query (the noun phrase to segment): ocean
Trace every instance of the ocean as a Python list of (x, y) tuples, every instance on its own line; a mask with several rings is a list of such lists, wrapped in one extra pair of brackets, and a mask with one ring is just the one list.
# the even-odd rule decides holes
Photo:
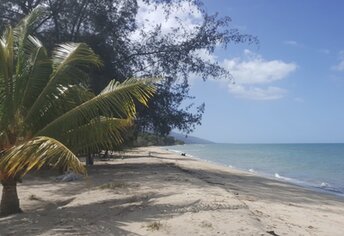
[(323, 191), (338, 195), (344, 196), (344, 144), (187, 144), (165, 147), (168, 150), (180, 153), (183, 152), (192, 157), (251, 172), (267, 177), (289, 182), (316, 190)]

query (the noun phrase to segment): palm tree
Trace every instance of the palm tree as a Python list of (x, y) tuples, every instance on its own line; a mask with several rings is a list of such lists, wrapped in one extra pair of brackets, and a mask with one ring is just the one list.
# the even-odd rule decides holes
[(28, 172), (42, 167), (70, 169), (75, 172), (85, 174), (85, 168), (74, 153), (84, 153), (91, 150), (110, 149), (115, 145), (122, 142), (122, 134), (132, 123), (136, 113), (135, 104), (139, 102), (145, 105), (155, 90), (151, 80), (129, 79), (122, 83), (113, 81), (97, 96), (87, 89), (87, 72), (91, 66), (101, 66), (101, 61), (88, 46), (82, 43), (69, 43), (58, 45), (50, 58), (41, 42), (35, 37), (29, 34), (42, 14), (42, 10), (36, 9), (14, 28), (8, 27), (0, 39), (0, 179), (3, 189), (0, 210), (2, 216), (20, 212), (19, 200), (17, 194), (17, 182)]

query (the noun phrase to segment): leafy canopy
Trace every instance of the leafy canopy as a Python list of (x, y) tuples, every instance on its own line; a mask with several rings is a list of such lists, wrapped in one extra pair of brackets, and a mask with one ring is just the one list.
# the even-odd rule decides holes
[(40, 168), (45, 165), (58, 168), (69, 168), (78, 173), (84, 173), (85, 169), (74, 154), (104, 149), (110, 149), (124, 141), (122, 137), (127, 128), (131, 126), (136, 116), (136, 103), (147, 105), (149, 99), (155, 91), (153, 84), (154, 79), (128, 79), (121, 83), (112, 80), (97, 96), (86, 87), (89, 79), (88, 73), (92, 67), (100, 67), (102, 63), (98, 56), (85, 43), (69, 43), (59, 44), (52, 52), (51, 58), (39, 39), (30, 34), (45, 11), (37, 7), (14, 28), (7, 27), (0, 39), (0, 166), (0, 179), (25, 175), (28, 171)]
[[(78, 41), (85, 42), (92, 47), (95, 51), (104, 60), (104, 70), (94, 72), (97, 76), (91, 82), (93, 91), (98, 94), (114, 76), (123, 82), (126, 78), (141, 76), (153, 77), (163, 75), (167, 80), (160, 85), (156, 95), (150, 101), (148, 105), (154, 109), (138, 109), (138, 129), (143, 130), (149, 130), (162, 134), (166, 134), (176, 128), (186, 133), (190, 132), (200, 123), (204, 109), (204, 104), (193, 104), (193, 97), (189, 95), (189, 77), (204, 79), (230, 78), (230, 72), (223, 68), (217, 60), (210, 61), (200, 55), (205, 54), (211, 54), (218, 48), (225, 49), (234, 44), (248, 42), (256, 43), (256, 38), (241, 32), (233, 26), (229, 17), (222, 17), (217, 14), (208, 14), (202, 5), (201, 0), (60, 0), (1, 0), (0, 7), (0, 21), (13, 23), (37, 6), (44, 6), (48, 9), (47, 13), (35, 27), (37, 34), (48, 44), (48, 48), (53, 48), (55, 44), (67, 41)], [(182, 19), (177, 19), (169, 32), (164, 31), (163, 27), (157, 23), (151, 27), (142, 27), (142, 22), (137, 21), (141, 13), (147, 9), (163, 9), (164, 18), (174, 17), (173, 12), (185, 7), (190, 6), (198, 15), (197, 23), (192, 27)], [(133, 32), (140, 38), (131, 37)]]

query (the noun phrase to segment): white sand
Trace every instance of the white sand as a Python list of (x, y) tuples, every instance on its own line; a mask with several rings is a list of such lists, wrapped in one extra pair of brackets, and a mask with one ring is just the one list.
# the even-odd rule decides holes
[[(69, 183), (58, 183), (44, 173), (29, 176), (18, 188), (22, 208), (25, 213), (0, 219), (0, 235), (344, 235), (344, 199), (325, 194), (317, 193), (289, 184), (261, 177), (248, 173), (200, 161), (168, 152), (159, 148), (152, 147), (136, 149), (125, 155), (124, 159), (96, 163), (89, 171), (89, 175), (86, 179)], [(152, 157), (148, 157), (148, 152), (152, 152)]]

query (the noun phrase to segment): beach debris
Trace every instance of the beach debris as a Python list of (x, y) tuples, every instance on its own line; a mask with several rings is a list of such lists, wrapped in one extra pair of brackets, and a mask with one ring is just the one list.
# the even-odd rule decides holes
[(79, 180), (83, 178), (82, 176), (73, 172), (72, 172), (69, 171), (64, 174), (56, 177), (55, 179), (56, 181), (67, 182), (75, 181)]
[(181, 153), (181, 156), (186, 156), (186, 153)]
[(280, 236), (277, 234), (272, 230), (270, 231), (266, 231), (267, 233), (272, 235), (275, 236)]
[(29, 197), (29, 200), (36, 201), (42, 201), (42, 199), (33, 194), (32, 193)]
[(202, 221), (200, 224), (201, 227), (208, 228), (212, 228), (213, 226), (211, 222), (207, 221)]
[(156, 221), (154, 222), (153, 222), (147, 225), (147, 229), (151, 231), (157, 231), (163, 226), (161, 222), (160, 221)]

